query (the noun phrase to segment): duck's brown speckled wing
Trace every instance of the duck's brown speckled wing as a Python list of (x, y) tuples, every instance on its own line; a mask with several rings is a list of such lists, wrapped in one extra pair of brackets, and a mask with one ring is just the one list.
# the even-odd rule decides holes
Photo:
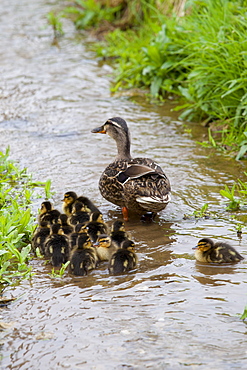
[(116, 161), (108, 166), (100, 178), (99, 186), (102, 196), (109, 201), (122, 207), (125, 206), (130, 210), (137, 211), (141, 211), (145, 210), (154, 212), (158, 212), (166, 207), (166, 206), (169, 201), (170, 183), (162, 169), (152, 160), (148, 158), (137, 158), (126, 161)]

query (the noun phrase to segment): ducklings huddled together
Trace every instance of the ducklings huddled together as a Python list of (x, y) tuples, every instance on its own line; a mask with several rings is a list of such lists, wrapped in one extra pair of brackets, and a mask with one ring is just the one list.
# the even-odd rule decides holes
[(118, 220), (113, 223), (111, 228), (104, 222), (102, 214), (89, 198), (82, 196), (78, 197), (76, 193), (72, 191), (68, 191), (64, 195), (62, 207), (62, 213), (54, 208), (49, 200), (42, 202), (38, 217), (38, 224), (31, 241), (33, 251), (49, 259), (50, 263), (55, 267), (59, 268), (68, 261), (70, 261), (69, 268), (70, 273), (79, 276), (87, 275), (89, 271), (97, 268), (101, 261), (108, 261), (108, 269), (110, 274), (120, 274), (136, 269), (138, 260), (135, 251), (135, 246), (134, 241), (130, 240), (122, 221)]

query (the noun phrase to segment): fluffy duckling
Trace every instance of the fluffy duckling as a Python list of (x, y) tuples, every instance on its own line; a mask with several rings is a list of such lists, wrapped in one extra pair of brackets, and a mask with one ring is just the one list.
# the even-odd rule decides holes
[(125, 240), (122, 244), (121, 248), (116, 251), (112, 256), (110, 260), (108, 268), (110, 274), (119, 274), (127, 272), (136, 268), (137, 264), (137, 256), (134, 250), (135, 246), (134, 242), (130, 240)]
[(89, 198), (82, 196), (80, 196), (76, 199), (79, 201), (83, 204), (86, 209), (87, 210), (91, 213), (96, 212), (100, 212), (99, 210)]
[(78, 201), (82, 203), (85, 209), (84, 210), (91, 213), (92, 212), (99, 212), (98, 208), (97, 208), (89, 198), (83, 196), (79, 196), (79, 198), (76, 193), (72, 191), (69, 191), (64, 194), (63, 204), (62, 209), (63, 207), (63, 212), (67, 214), (68, 216), (71, 215), (72, 211), (72, 207), (75, 202)]
[(72, 208), (72, 213), (70, 217), (69, 218), (69, 222), (71, 225), (75, 225), (79, 223), (84, 223), (84, 224), (88, 222), (90, 218), (89, 213), (86, 209), (82, 202), (81, 202), (77, 200), (73, 203)]
[(118, 220), (114, 222), (111, 229), (111, 234), (110, 234), (112, 241), (116, 243), (118, 246), (119, 247), (121, 246), (122, 242), (128, 239), (128, 236), (125, 230), (124, 223), (123, 221)]
[(98, 236), (97, 241), (97, 242), (93, 244), (96, 248), (97, 258), (98, 256), (99, 261), (109, 261), (112, 255), (112, 254), (116, 252), (118, 248), (116, 244), (112, 242), (111, 237), (106, 234), (102, 234)]
[(87, 275), (89, 270), (91, 270), (95, 268), (97, 264), (98, 258), (97, 260), (97, 255), (95, 249), (92, 245), (92, 244), (88, 235), (84, 233), (79, 236), (77, 242), (77, 246), (71, 251), (70, 260), (70, 271), (75, 275), (80, 276)]
[(86, 224), (76, 224), (74, 228), (74, 232), (69, 235), (69, 241), (70, 249), (72, 250), (77, 244), (77, 240), (79, 235), (84, 233), (87, 234)]
[(36, 252), (37, 248), (38, 248), (41, 255), (44, 255), (45, 253), (45, 242), (50, 233), (50, 229), (49, 224), (47, 221), (41, 221), (40, 224), (35, 231), (32, 238), (31, 243), (33, 252)]
[(102, 212), (95, 212), (90, 215), (90, 220), (87, 224), (86, 226), (88, 234), (89, 235), (92, 242), (93, 243), (95, 243), (97, 239), (97, 237), (101, 234), (106, 234), (107, 232), (107, 225), (104, 223), (102, 214), (100, 213)]
[(69, 257), (69, 244), (67, 236), (64, 235), (62, 230), (60, 226), (60, 224), (55, 224), (51, 225), (51, 232), (45, 244), (45, 255), (49, 257), (51, 262), (54, 267), (61, 267), (61, 265), (67, 262)]
[(195, 256), (198, 261), (202, 262), (225, 263), (231, 263), (238, 262), (244, 258), (231, 246), (227, 243), (221, 242), (214, 243), (214, 241), (209, 238), (204, 238), (198, 241), (197, 246), (191, 249), (195, 249)]
[(54, 209), (50, 201), (46, 201), (42, 202), (38, 219), (40, 225), (41, 221), (46, 221), (50, 223), (51, 224), (56, 223), (58, 222), (58, 218), (60, 214), (60, 213), (58, 210)]
[(63, 203), (62, 208), (64, 213), (68, 216), (70, 216), (72, 213), (72, 207), (75, 202), (77, 198), (77, 194), (76, 193), (72, 191), (69, 191), (64, 194), (64, 197), (62, 201)]
[(69, 225), (68, 222), (68, 216), (65, 214), (60, 214), (58, 219), (58, 223), (61, 225), (61, 229), (62, 229), (65, 235), (67, 235), (71, 234), (74, 230), (73, 226)]

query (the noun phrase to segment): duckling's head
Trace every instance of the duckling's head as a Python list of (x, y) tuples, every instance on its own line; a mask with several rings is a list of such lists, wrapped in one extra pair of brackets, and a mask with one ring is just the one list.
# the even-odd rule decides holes
[(60, 214), (58, 219), (58, 223), (61, 225), (65, 225), (67, 224), (68, 216), (65, 214)]
[(200, 240), (199, 241), (196, 247), (191, 248), (194, 249), (198, 249), (203, 252), (205, 252), (212, 248), (213, 246), (214, 248), (214, 242), (209, 238), (204, 238)]
[(103, 223), (103, 216), (101, 212), (93, 212), (90, 216), (90, 221)]
[(70, 205), (70, 204), (74, 203), (77, 198), (77, 194), (75, 192), (69, 191), (70, 192), (66, 192), (64, 195), (64, 199), (62, 200), (66, 205)]
[(130, 152), (130, 136), (127, 124), (125, 120), (119, 117), (115, 117), (107, 120), (104, 124), (104, 125), (96, 128), (91, 131), (93, 133), (98, 133), (107, 134), (110, 136), (116, 141), (118, 150), (118, 154), (117, 159), (121, 159), (123, 158), (127, 159), (131, 159)]
[(111, 238), (106, 234), (102, 234), (98, 236), (97, 241), (98, 242), (94, 243), (94, 246), (99, 247), (109, 248), (111, 245)]
[(92, 244), (90, 239), (88, 235), (84, 233), (82, 233), (78, 238), (77, 242), (78, 248), (82, 249), (83, 248), (87, 248), (92, 247)]
[(61, 228), (61, 224), (57, 223), (53, 224), (51, 224), (50, 229), (50, 234), (61, 234), (59, 235), (63, 234), (63, 230)]
[(83, 203), (79, 201), (76, 200), (73, 205), (72, 208), (72, 213), (76, 213), (82, 211), (84, 211), (84, 207), (85, 208)]
[(135, 249), (135, 245), (133, 241), (129, 240), (125, 240), (122, 244), (121, 248), (124, 249), (126, 249), (130, 251), (134, 252)]
[(87, 229), (85, 224), (83, 223), (79, 223), (75, 225), (74, 228), (75, 232), (78, 233), (83, 233), (87, 234)]
[(50, 227), (50, 226), (49, 222), (45, 220), (41, 220), (40, 223), (40, 227), (44, 228), (49, 227)]
[(123, 231), (125, 231), (125, 227), (123, 221), (118, 220), (114, 222), (112, 226), (112, 232)]
[(42, 202), (40, 210), (40, 214), (43, 214), (52, 210), (53, 209), (52, 205), (50, 201), (45, 201), (43, 202)]

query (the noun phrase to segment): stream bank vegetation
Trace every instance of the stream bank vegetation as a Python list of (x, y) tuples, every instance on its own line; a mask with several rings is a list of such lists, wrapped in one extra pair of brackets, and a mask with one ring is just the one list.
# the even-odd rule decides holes
[(73, 21), (78, 30), (89, 29), (102, 40), (94, 46), (94, 50), (106, 61), (111, 60), (115, 68), (115, 76), (113, 92), (136, 88), (147, 90), (151, 98), (160, 101), (168, 99), (177, 100), (177, 110), (181, 111), (181, 119), (193, 121), (200, 121), (210, 127), (208, 143), (221, 150), (234, 156), (239, 160), (246, 157), (247, 153), (247, 67), (247, 25), (246, 0), (75, 0), (64, 11), (64, 15), (69, 16)]
[(0, 151), (0, 283), (2, 287), (4, 284), (13, 282), (15, 278), (25, 278), (30, 276), (31, 272), (31, 268), (28, 263), (29, 259), (31, 258), (30, 253), (31, 248), (30, 241), (35, 226), (35, 220), (31, 212), (31, 205), (34, 188), (41, 186), (45, 186), (48, 196), (50, 191), (50, 183), (48, 180), (47, 184), (33, 182), (31, 176), (27, 174), (26, 169), (21, 170), (13, 162), (9, 160), (9, 149), (4, 153)]

